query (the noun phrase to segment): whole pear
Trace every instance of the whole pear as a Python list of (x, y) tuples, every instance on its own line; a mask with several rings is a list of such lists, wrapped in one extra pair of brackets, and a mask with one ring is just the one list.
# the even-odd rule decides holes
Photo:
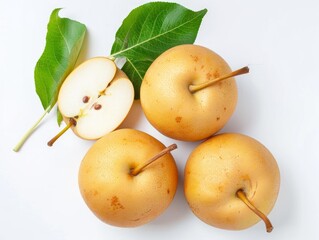
[(82, 196), (87, 205), (91, 210), (99, 219), (108, 224), (121, 227), (130, 227), (139, 226), (147, 223), (159, 216), (170, 204), (174, 197), (176, 191), (178, 178), (177, 168), (174, 159), (169, 151), (174, 149), (176, 145), (166, 148), (163, 144), (153, 137), (141, 131), (130, 129), (120, 129), (106, 135), (97, 141), (89, 150), (82, 161), (79, 172), (79, 187)]
[(265, 221), (268, 233), (272, 230), (272, 226), (269, 220), (266, 216), (272, 209), (276, 201), (279, 190), (280, 182), (280, 175), (278, 166), (275, 159), (268, 149), (255, 139), (244, 135), (231, 133), (217, 135), (212, 137), (195, 148), (189, 157), (185, 169), (185, 178), (184, 189), (186, 198), (191, 209), (196, 216), (206, 223), (213, 226), (224, 229), (239, 230), (247, 228), (257, 223), (262, 219)]
[(140, 95), (141, 103), (145, 115), (151, 124), (161, 133), (171, 138), (187, 141), (194, 141), (206, 138), (217, 132), (227, 123), (234, 111), (237, 103), (237, 88), (235, 80), (233, 76), (249, 72), (247, 67), (236, 71), (232, 72), (228, 64), (221, 56), (209, 49), (201, 46), (188, 44), (174, 47), (161, 54), (151, 65), (147, 71), (142, 82)]

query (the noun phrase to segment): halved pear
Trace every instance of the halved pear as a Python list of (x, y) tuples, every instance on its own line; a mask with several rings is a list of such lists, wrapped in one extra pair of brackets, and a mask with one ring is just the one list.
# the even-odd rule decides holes
[(58, 98), (58, 107), (67, 124), (72, 123), (71, 127), (75, 134), (84, 139), (93, 140), (101, 137), (117, 128), (126, 117), (134, 101), (134, 89), (132, 84), (124, 72), (117, 68), (113, 61), (104, 57), (97, 57), (88, 60), (75, 69), (66, 79), (61, 87)]

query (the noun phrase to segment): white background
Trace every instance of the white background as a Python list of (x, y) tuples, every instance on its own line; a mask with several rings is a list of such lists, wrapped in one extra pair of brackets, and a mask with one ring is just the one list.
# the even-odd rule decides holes
[(1, 85), (0, 102), (1, 106), (0, 170), (0, 240), (32, 240), (136, 239), (292, 239), (314, 239), (318, 226), (318, 205), (319, 192), (318, 188), (319, 100), (319, 2), (315, 0), (273, 0), (263, 1), (247, 0), (220, 1), (186, 0), (177, 2), (194, 10), (207, 9), (196, 43), (212, 49), (225, 58), (233, 69), (248, 65), (251, 70), (251, 74), (238, 77), (239, 99), (236, 112), (222, 132), (240, 132), (256, 138), (269, 148), (277, 159), (281, 172), (281, 189), (276, 205), (269, 216), (275, 228), (271, 234), (266, 233), (262, 222), (244, 231), (227, 231), (211, 227), (198, 220), (189, 209), (183, 195), (183, 169), (189, 153), (199, 143), (187, 143), (175, 141), (159, 134), (146, 120), (137, 101), (123, 126), (140, 129), (153, 135), (165, 144), (177, 143), (179, 147), (173, 154), (178, 164), (180, 181), (175, 199), (167, 211), (154, 221), (142, 227), (127, 229), (112, 227), (101, 222), (88, 210), (79, 193), (77, 182), (78, 168), (82, 158), (92, 143), (75, 137), (72, 132), (66, 133), (53, 148), (46, 147), (46, 142), (59, 131), (53, 112), (43, 122), (19, 153), (13, 153), (12, 148), (24, 133), (41, 115), (43, 111), (34, 89), (33, 74), (34, 67), (44, 48), (47, 22), (53, 8), (64, 7), (60, 14), (87, 24), (88, 33), (79, 62), (91, 57), (109, 54), (116, 32), (122, 21), (132, 9), (148, 1), (126, 0), (107, 1), (99, 0), (81, 1), (1, 0), (0, 15), (0, 61)]

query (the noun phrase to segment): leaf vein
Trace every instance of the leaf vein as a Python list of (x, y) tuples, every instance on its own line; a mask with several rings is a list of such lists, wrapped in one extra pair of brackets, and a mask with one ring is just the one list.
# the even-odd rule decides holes
[(132, 67), (142, 81), (143, 78), (141, 74), (140, 74), (138, 70), (133, 63), (129, 58), (126, 58), (126, 59)]
[(111, 55), (113, 57), (120, 55), (128, 51), (146, 43), (158, 38), (176, 30), (193, 21), (197, 18), (203, 17), (202, 16), (202, 14), (198, 14), (193, 18), (165, 32), (159, 34), (153, 37), (136, 44), (131, 46), (131, 47), (125, 49)]
[(71, 51), (71, 50), (68, 44), (67, 40), (62, 32), (61, 28), (60, 27), (60, 22), (63, 20), (59, 21), (60, 19), (58, 15), (56, 15), (57, 26), (60, 34), (62, 37), (67, 47), (68, 51), (69, 54)]

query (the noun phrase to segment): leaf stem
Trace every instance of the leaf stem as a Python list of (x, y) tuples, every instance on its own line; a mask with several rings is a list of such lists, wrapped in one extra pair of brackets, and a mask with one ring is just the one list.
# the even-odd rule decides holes
[(52, 107), (51, 105), (45, 109), (45, 111), (37, 121), (23, 136), (17, 144), (13, 149), (13, 151), (18, 152), (23, 145), (26, 141), (36, 129), (39, 125), (43, 119), (46, 115), (48, 113), (49, 113)]
[(113, 55), (109, 55), (111, 56), (105, 57), (113, 61), (115, 61), (116, 57), (113, 56)]

